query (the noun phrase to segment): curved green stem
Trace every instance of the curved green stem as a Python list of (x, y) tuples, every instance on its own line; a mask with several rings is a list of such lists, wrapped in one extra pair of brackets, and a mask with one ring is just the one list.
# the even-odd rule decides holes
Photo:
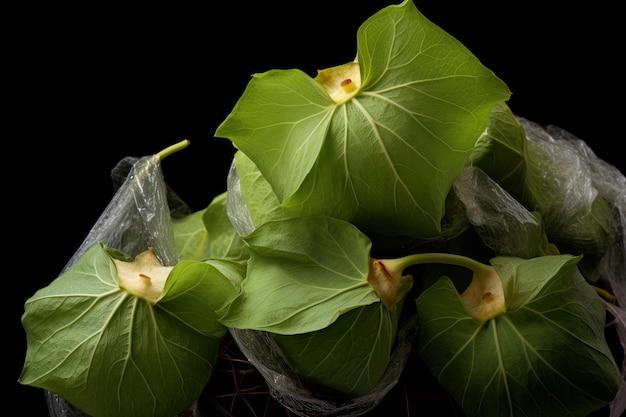
[(605, 300), (613, 304), (615, 304), (617, 300), (616, 296), (611, 293), (608, 291), (602, 288), (596, 287), (598, 286), (591, 285), (594, 290), (595, 290), (597, 294)]
[(465, 256), (446, 253), (422, 253), (418, 254), (414, 254), (394, 259), (386, 259), (384, 262), (389, 273), (396, 273), (401, 274), (404, 269), (410, 266), (428, 263), (435, 263), (453, 265), (464, 267), (469, 269), (475, 273), (483, 271), (490, 270), (491, 266), (487, 265)]
[(161, 161), (168, 156), (181, 150), (185, 148), (190, 144), (189, 140), (185, 139), (158, 152), (157, 155)]

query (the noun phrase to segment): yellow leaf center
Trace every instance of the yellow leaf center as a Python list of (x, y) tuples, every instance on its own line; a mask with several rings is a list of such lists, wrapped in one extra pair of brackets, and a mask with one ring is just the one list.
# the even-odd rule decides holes
[(318, 71), (318, 75), (314, 79), (323, 86), (333, 101), (338, 104), (345, 102), (354, 96), (358, 91), (361, 85), (361, 77), (359, 64), (355, 62), (345, 64)]
[(120, 287), (132, 294), (145, 299), (154, 304), (158, 299), (162, 293), (166, 281), (173, 267), (162, 266), (151, 247), (137, 256), (134, 261), (130, 262), (121, 261), (116, 259), (113, 260), (116, 266), (118, 273)]
[(506, 308), (502, 281), (493, 267), (487, 267), (480, 271), (475, 271), (473, 278), (470, 284), (461, 295), (462, 301), (466, 309), (473, 318), (481, 322), (486, 321), (496, 316), (506, 312)]

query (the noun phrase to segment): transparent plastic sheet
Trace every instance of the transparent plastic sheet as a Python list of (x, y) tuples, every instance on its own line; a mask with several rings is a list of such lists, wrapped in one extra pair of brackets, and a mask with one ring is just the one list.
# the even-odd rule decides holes
[[(411, 351), (416, 331), (416, 317), (412, 316), (402, 321), (399, 325), (394, 348), (385, 372), (374, 388), (368, 394), (340, 402), (335, 401), (317, 396), (290, 370), (279, 348), (267, 332), (253, 330), (229, 329), (230, 333), (241, 351), (264, 378), (273, 397), (283, 406), (300, 417), (358, 417), (373, 409), (398, 382)], [(227, 177), (227, 213), (237, 232), (241, 235), (245, 235), (255, 230), (240, 189), (240, 185), (233, 160)]]
[(529, 236), (534, 237), (530, 229), (539, 227), (539, 221), (520, 203), (516, 200), (479, 168), (471, 167), (466, 167), (457, 178), (453, 185), (455, 194), (461, 201), (465, 207), (467, 219), (476, 229), (483, 242), (497, 254), (505, 256), (515, 256), (527, 258), (535, 254), (528, 252), (531, 245), (526, 244)]
[[(525, 131), (529, 144), (526, 150), (533, 162), (529, 167), (529, 174), (534, 178), (531, 184), (549, 191), (550, 201), (539, 201), (543, 208), (543, 223), (548, 234), (558, 237), (560, 244), (573, 245), (573, 250), (577, 249), (590, 255), (600, 256), (606, 252), (608, 239), (600, 227), (585, 227), (592, 216), (599, 222), (604, 222), (613, 209), (614, 224), (623, 225), (624, 210), (625, 178), (616, 168), (598, 158), (585, 142), (564, 130), (552, 125), (545, 128), (522, 118), (518, 118)], [(603, 204), (594, 205), (603, 199), (611, 208)], [(606, 223), (603, 227), (613, 229), (614, 225)], [(601, 275), (591, 276), (587, 278), (594, 281)], [(584, 235), (579, 231), (584, 230)]]
[[(98, 241), (125, 252), (130, 256), (134, 257), (149, 247), (153, 247), (158, 258), (164, 265), (174, 265), (178, 260), (173, 241), (172, 225), (167, 203), (167, 188), (164, 181), (158, 156), (154, 155), (136, 160), (131, 166), (130, 171), (101, 215), (94, 225), (81, 245), (67, 264), (65, 270), (79, 259), (88, 248)], [(119, 181), (120, 170), (134, 159), (123, 159), (112, 172), (113, 182)]]
[(558, 230), (567, 226), (567, 222), (578, 213), (584, 213), (590, 211), (592, 202), (596, 198), (598, 191), (594, 186), (591, 173), (591, 169), (584, 157), (579, 154), (576, 149), (566, 141), (557, 141), (545, 128), (524, 119), (518, 119), (525, 131), (528, 140), (539, 146), (526, 148), (531, 160), (540, 164), (538, 172), (544, 171), (550, 174), (540, 178), (541, 185), (554, 193), (554, 198), (550, 201), (549, 212), (545, 213), (543, 219), (547, 229)]
[(591, 148), (582, 140), (561, 128), (551, 125), (544, 128), (532, 122), (519, 118), (520, 122), (525, 129), (528, 139), (538, 144), (550, 154), (554, 156), (553, 161), (564, 160), (558, 166), (570, 164), (575, 167), (575, 172), (568, 172), (571, 176), (563, 175), (561, 187), (566, 190), (560, 203), (561, 211), (551, 217), (558, 217), (570, 219), (580, 212), (589, 211), (591, 202), (596, 195), (602, 196), (611, 206), (617, 232), (614, 243), (602, 258), (599, 268), (599, 274), (605, 282), (609, 284), (617, 297), (618, 303), (623, 309), (626, 305), (626, 275), (624, 271), (626, 256), (626, 176), (615, 167), (597, 157)]
[[(156, 154), (140, 158), (128, 157), (120, 161), (112, 171), (113, 184), (117, 191), (78, 249), (64, 268), (63, 273), (69, 268), (95, 243), (100, 242), (120, 250), (134, 257), (151, 246), (163, 265), (175, 265), (179, 259), (174, 246), (171, 216), (172, 212), (182, 215), (191, 211), (165, 183), (162, 172), (160, 160)], [(44, 390), (51, 417), (89, 417), (84, 413), (77, 409), (56, 393)], [(181, 415), (192, 417), (199, 416), (196, 403)]]

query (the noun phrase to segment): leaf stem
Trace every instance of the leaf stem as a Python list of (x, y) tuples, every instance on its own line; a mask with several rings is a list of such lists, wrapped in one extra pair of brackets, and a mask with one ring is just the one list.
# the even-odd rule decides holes
[(185, 148), (190, 144), (189, 140), (185, 139), (158, 152), (157, 155), (161, 161), (168, 156), (181, 150)]
[(604, 289), (593, 285), (591, 285), (594, 290), (595, 290), (597, 294), (605, 300), (613, 304), (615, 304), (617, 300), (616, 296)]
[(453, 265), (464, 267), (469, 269), (475, 273), (479, 272), (483, 272), (491, 269), (491, 267), (466, 256), (446, 253), (419, 253), (393, 259), (386, 259), (384, 262), (387, 269), (390, 273), (396, 273), (401, 274), (404, 269), (410, 266), (428, 263), (435, 263)]
[(461, 266), (472, 271), (472, 281), (460, 296), (465, 307), (473, 318), (483, 322), (506, 311), (502, 282), (497, 272), (493, 266), (484, 264), (466, 256), (447, 253), (419, 253), (393, 259), (373, 259), (368, 277), (368, 281), (388, 309), (394, 311), (397, 288), (405, 268), (419, 264), (430, 264), (434, 263)]

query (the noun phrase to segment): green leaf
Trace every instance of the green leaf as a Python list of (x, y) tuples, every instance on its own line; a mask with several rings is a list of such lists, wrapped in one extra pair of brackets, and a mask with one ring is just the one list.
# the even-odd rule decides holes
[(180, 258), (190, 260), (220, 259), (241, 261), (247, 259), (248, 255), (245, 244), (234, 228), (228, 217), (226, 208), (227, 204), (227, 193), (223, 192), (213, 199), (207, 208), (192, 213), (182, 218), (172, 220), (174, 233), (174, 243)]
[(255, 228), (269, 221), (288, 218), (271, 186), (255, 165), (250, 158), (241, 151), (237, 151), (234, 156), (236, 170), (239, 180), (240, 189), (243, 200), (241, 207), (234, 207), (233, 210), (240, 210), (248, 213)]
[(205, 227), (209, 233), (209, 238), (207, 246), (207, 258), (240, 261), (245, 261), (248, 257), (248, 251), (245, 243), (236, 231), (227, 214), (227, 193), (225, 192), (212, 199), (213, 200), (204, 213), (203, 220)]
[(235, 287), (212, 267), (201, 262), (183, 261), (171, 269), (159, 298), (154, 304), (147, 298), (133, 295), (122, 288), (113, 256), (119, 257), (115, 250), (108, 251), (103, 244), (95, 244), (86, 251), (73, 266), (46, 287), (39, 290), (26, 302), (22, 323), (26, 332), (28, 346), (24, 367), (19, 379), (21, 383), (55, 392), (83, 411), (95, 417), (173, 416), (183, 410), (198, 397), (209, 378), (218, 354), (220, 339), (227, 330), (216, 321), (214, 308), (222, 306), (222, 299), (228, 300), (237, 294)]
[[(358, 61), (319, 72), (316, 80), (297, 70), (274, 70), (254, 75), (234, 109), (217, 129), (216, 135), (228, 138), (257, 165), (286, 210), (293, 215), (325, 214), (353, 222), (363, 229), (387, 234), (429, 237), (438, 235), (444, 211), (445, 199), (454, 179), (466, 163), (471, 149), (485, 127), (492, 107), (511, 96), (506, 86), (459, 42), (422, 16), (410, 0), (399, 5), (387, 7), (366, 21), (357, 32)], [(337, 87), (345, 74), (351, 74), (350, 84), (356, 89), (335, 102)]]
[(337, 219), (322, 216), (309, 219), (295, 218), (265, 223), (245, 238), (250, 250), (248, 273), (242, 284), (242, 291), (220, 318), (221, 323), (230, 328), (265, 330), (280, 334), (292, 334), (315, 331), (326, 327), (333, 322), (342, 314), (354, 308), (380, 301), (367, 280), (370, 263), (370, 240), (351, 224)]
[(174, 243), (175, 247), (180, 259), (199, 260), (208, 258), (207, 248), (209, 237), (208, 232), (204, 225), (203, 218), (206, 209), (194, 212), (181, 218), (173, 218), (172, 220)]
[(238, 148), (252, 158), (272, 185), (279, 198), (283, 200), (297, 190), (313, 165), (322, 145), (334, 107), (333, 102), (321, 86), (300, 70), (273, 70), (260, 74), (255, 74), (232, 112), (217, 129), (216, 135), (232, 138)]
[(390, 312), (381, 302), (353, 309), (342, 315), (333, 323), (324, 329), (308, 333), (292, 335), (273, 335), (282, 353), (295, 371), (314, 388), (324, 394), (355, 396), (365, 395), (374, 388), (387, 368), (395, 338), (398, 322), (398, 314)]
[(524, 130), (510, 108), (504, 103), (499, 103), (493, 108), (484, 132), (477, 141), (470, 158), (471, 165), (478, 167), (486, 173), (518, 201), (523, 202), (527, 200), (526, 177), (526, 147), (528, 143)]
[(507, 312), (482, 323), (475, 321), (466, 310), (460, 296), (449, 279), (444, 277), (423, 292), (416, 302), (418, 313), (418, 352), (428, 365), (431, 372), (461, 406), (467, 416), (530, 416), (534, 417), (585, 416), (609, 403), (616, 394), (619, 381), (619, 371), (604, 337), (605, 309), (603, 301), (586, 282), (576, 267), (579, 258), (566, 255), (540, 257), (527, 260), (509, 257), (495, 257), (492, 263), (502, 280)]
[(225, 335), (226, 329), (217, 320), (217, 312), (232, 301), (239, 293), (238, 285), (245, 275), (245, 267), (236, 262), (224, 260), (207, 260), (203, 262), (184, 260), (176, 264), (167, 280), (161, 297), (155, 305), (159, 312), (164, 312), (176, 318), (183, 324), (196, 331), (206, 335), (221, 337)]

